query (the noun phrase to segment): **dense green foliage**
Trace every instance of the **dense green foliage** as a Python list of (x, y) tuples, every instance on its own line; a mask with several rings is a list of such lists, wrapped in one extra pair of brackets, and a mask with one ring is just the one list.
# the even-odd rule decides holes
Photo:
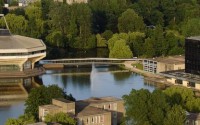
[[(126, 95), (122, 98), (125, 100), (126, 112), (127, 120), (133, 125), (164, 125), (164, 124), (168, 125), (168, 123), (173, 123), (171, 122), (175, 121), (177, 121), (170, 125), (180, 125), (184, 123), (185, 117), (185, 113), (182, 107), (174, 105), (172, 106), (169, 105), (167, 101), (166, 95), (160, 90), (154, 90), (152, 93), (147, 90), (142, 89), (140, 90), (132, 90), (130, 94), (128, 95)], [(176, 112), (176, 114), (173, 113)]]
[(115, 42), (112, 49), (110, 51), (109, 57), (112, 58), (131, 58), (133, 56), (131, 51), (128, 45), (126, 45), (126, 41), (124, 40), (119, 40), (115, 41)]
[(45, 117), (45, 121), (46, 123), (50, 122), (54, 122), (59, 123), (63, 125), (76, 125), (76, 123), (75, 119), (71, 118), (68, 114), (61, 112), (59, 113), (57, 113), (53, 115), (51, 114), (47, 114)]
[(159, 90), (154, 90), (152, 93), (147, 90), (142, 89), (140, 90), (132, 90), (130, 94), (128, 95), (123, 96), (123, 98), (125, 102), (126, 111), (126, 115), (128, 122), (132, 125), (181, 125), (185, 122), (186, 116), (186, 111), (191, 112), (199, 112), (200, 110), (200, 98), (195, 97), (194, 92), (190, 89), (182, 87), (174, 86), (172, 86), (163, 91)]
[(74, 99), (71, 95), (67, 95), (62, 89), (55, 85), (52, 85), (48, 86), (42, 86), (38, 88), (34, 88), (30, 90), (32, 91), (30, 92), (28, 97), (25, 103), (26, 108), (25, 109), (25, 114), (33, 115), (35, 119), (38, 119), (38, 108), (40, 105), (51, 104), (52, 99), (55, 98), (64, 98), (70, 100), (74, 100)]
[(10, 118), (6, 121), (5, 125), (27, 125), (28, 124), (35, 123), (35, 121), (34, 116), (29, 115), (25, 114), (25, 115), (18, 116), (20, 117), (18, 119)]
[(192, 90), (190, 89), (179, 87), (169, 87), (171, 88), (167, 88), (164, 92), (168, 97), (168, 101), (170, 105), (171, 105), (175, 104), (180, 105), (185, 109), (190, 112), (200, 112), (200, 98), (195, 97), (195, 96)]
[[(151, 1), (147, 0), (91, 0), (88, 4), (80, 3), (69, 5), (66, 3), (53, 2), (53, 0), (42, 0), (30, 5), (26, 8), (13, 10), (6, 16), (8, 23), (13, 34), (20, 34), (43, 39), (47, 45), (51, 45), (53, 47), (65, 48), (67, 52), (68, 47), (82, 49), (88, 49), (98, 47), (108, 47), (111, 53), (108, 41), (112, 36), (114, 34), (119, 34), (124, 33), (129, 34), (130, 40), (126, 38), (126, 43), (132, 51), (133, 56), (152, 57), (173, 55), (182, 54), (184, 53), (184, 45), (185, 37), (200, 35), (200, 20), (199, 22), (200, 14), (200, 2), (196, 0), (155, 0)], [(120, 39), (115, 39), (115, 42)]]

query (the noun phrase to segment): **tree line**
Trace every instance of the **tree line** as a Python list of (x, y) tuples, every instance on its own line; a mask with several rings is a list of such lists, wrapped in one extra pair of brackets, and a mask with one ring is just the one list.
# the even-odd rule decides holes
[[(200, 0), (155, 0), (151, 1), (147, 0), (91, 0), (87, 3), (76, 3), (69, 5), (66, 3), (55, 2), (52, 0), (42, 0), (39, 2), (34, 3), (24, 8), (18, 8), (14, 10), (11, 10), (5, 15), (9, 26), (12, 33), (43, 39), (48, 46), (63, 48), (67, 51), (69, 48), (88, 49), (99, 47), (108, 47), (110, 52), (109, 57), (129, 58), (133, 56), (148, 57), (166, 56), (171, 55), (184, 54), (184, 45), (185, 37), (200, 35), (200, 19), (199, 21), (200, 13)], [(119, 50), (119, 45), (122, 48)], [(3, 25), (2, 20), (0, 24)]]
[(149, 92), (149, 91), (145, 89), (137, 90), (132, 90), (129, 95), (124, 95), (123, 98), (125, 102), (126, 112), (126, 118), (124, 124), (137, 125), (182, 125), (186, 123), (187, 118), (186, 114), (189, 114), (186, 112), (199, 112), (200, 110), (200, 98), (195, 97), (194, 92), (190, 89), (177, 86), (172, 86), (174, 87), (170, 87), (163, 91), (159, 90), (154, 90), (153, 92)]

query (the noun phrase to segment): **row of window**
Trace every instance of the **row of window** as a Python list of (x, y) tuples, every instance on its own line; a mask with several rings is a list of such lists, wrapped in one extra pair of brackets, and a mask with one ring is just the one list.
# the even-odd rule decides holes
[(0, 56), (21, 56), (32, 55), (40, 53), (44, 53), (46, 51), (44, 50), (40, 50), (42, 51), (37, 51), (25, 53), (0, 53)]
[(1, 65), (0, 68), (0, 72), (13, 71), (20, 71), (20, 67), (17, 65)]
[(94, 123), (104, 123), (104, 115), (102, 115), (98, 116), (88, 117), (86, 122), (87, 124)]

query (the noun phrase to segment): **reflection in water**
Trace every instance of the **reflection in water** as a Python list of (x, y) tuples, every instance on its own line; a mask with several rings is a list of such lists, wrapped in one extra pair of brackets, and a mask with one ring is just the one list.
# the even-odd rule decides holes
[(8, 118), (16, 118), (20, 115), (24, 113), (24, 102), (28, 95), (28, 93), (32, 87), (33, 88), (39, 86), (39, 84), (42, 84), (42, 80), (38, 77), (30, 77), (28, 78), (18, 78), (0, 79), (0, 116), (0, 125), (3, 125), (7, 119)]
[(168, 86), (165, 84), (152, 82), (152, 81), (145, 79), (144, 81), (144, 85), (149, 86), (156, 87), (162, 90), (166, 89)]
[[(143, 76), (135, 74), (135, 73), (126, 72), (120, 73), (121, 69), (119, 67), (115, 66), (109, 67), (105, 65), (103, 66), (98, 65), (94, 65), (89, 67), (84, 67), (74, 68), (76, 67), (71, 68), (67, 67), (63, 69), (51, 70), (47, 70), (46, 73), (38, 77), (33, 78), (29, 79), (29, 78), (23, 80), (19, 80), (19, 81), (23, 81), (24, 85), (26, 91), (30, 91), (31, 88), (39, 86), (39, 84), (47, 85), (56, 84), (60, 87), (64, 89), (68, 94), (71, 93), (76, 99), (77, 100), (85, 99), (91, 97), (95, 97), (112, 96), (121, 98), (124, 94), (129, 94), (132, 89), (137, 89), (137, 90), (142, 88), (147, 89), (151, 91), (153, 91), (155, 87), (144, 84), (144, 81)], [(3, 108), (0, 108), (0, 116), (4, 117), (0, 117), (0, 125), (4, 124), (7, 118), (13, 117), (17, 117), (21, 114), (23, 114), (24, 106), (23, 107), (24, 102), (20, 102), (19, 104), (11, 105), (7, 107)], [(71, 75), (62, 75), (65, 74), (69, 74), (67, 73), (71, 73)], [(113, 72), (113, 71), (117, 71), (118, 72)], [(5, 114), (5, 118), (3, 115)], [(82, 74), (79, 73), (84, 73)]]
[(95, 66), (94, 62), (92, 65), (92, 68), (90, 76), (91, 89), (91, 93), (92, 91), (96, 91), (95, 90), (94, 86), (97, 75), (97, 71), (95, 67)]

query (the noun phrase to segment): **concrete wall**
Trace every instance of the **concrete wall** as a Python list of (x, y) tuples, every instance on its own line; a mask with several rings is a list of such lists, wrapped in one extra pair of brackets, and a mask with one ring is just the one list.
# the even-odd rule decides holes
[(124, 101), (122, 100), (118, 100), (120, 101), (106, 102), (102, 103), (98, 103), (90, 104), (90, 106), (95, 106), (93, 107), (101, 108), (108, 111), (109, 111), (113, 112), (111, 113), (112, 117), (112, 125), (116, 125), (116, 124), (120, 123), (121, 120), (124, 115), (125, 117), (125, 112)]
[(169, 82), (173, 84), (175, 84), (175, 80), (177, 79), (173, 78), (167, 78), (167, 82)]
[[(66, 1), (68, 4), (77, 3), (88, 3), (88, 0), (66, 0)], [(54, 2), (63, 2), (65, 0), (54, 0)]]
[(185, 68), (185, 64), (175, 64), (174, 66), (174, 70), (186, 69)]
[(63, 102), (55, 99), (52, 99), (52, 104), (58, 106), (60, 106), (63, 110), (64, 113), (67, 113), (75, 115), (75, 102), (70, 102), (72, 101), (67, 102)]
[(185, 64), (170, 64), (159, 62), (157, 64), (157, 73), (163, 72), (166, 71), (176, 70), (185, 69)]
[(200, 90), (200, 83), (195, 83), (195, 88), (199, 90)]
[(183, 80), (183, 85), (184, 87), (188, 87), (188, 81)]
[[(51, 108), (51, 109), (43, 107), (44, 106), (39, 106), (39, 119), (40, 121), (44, 121), (44, 117), (48, 114), (50, 113), (52, 115), (57, 114), (55, 113), (63, 112), (62, 108)], [(47, 113), (44, 113), (45, 112)]]

